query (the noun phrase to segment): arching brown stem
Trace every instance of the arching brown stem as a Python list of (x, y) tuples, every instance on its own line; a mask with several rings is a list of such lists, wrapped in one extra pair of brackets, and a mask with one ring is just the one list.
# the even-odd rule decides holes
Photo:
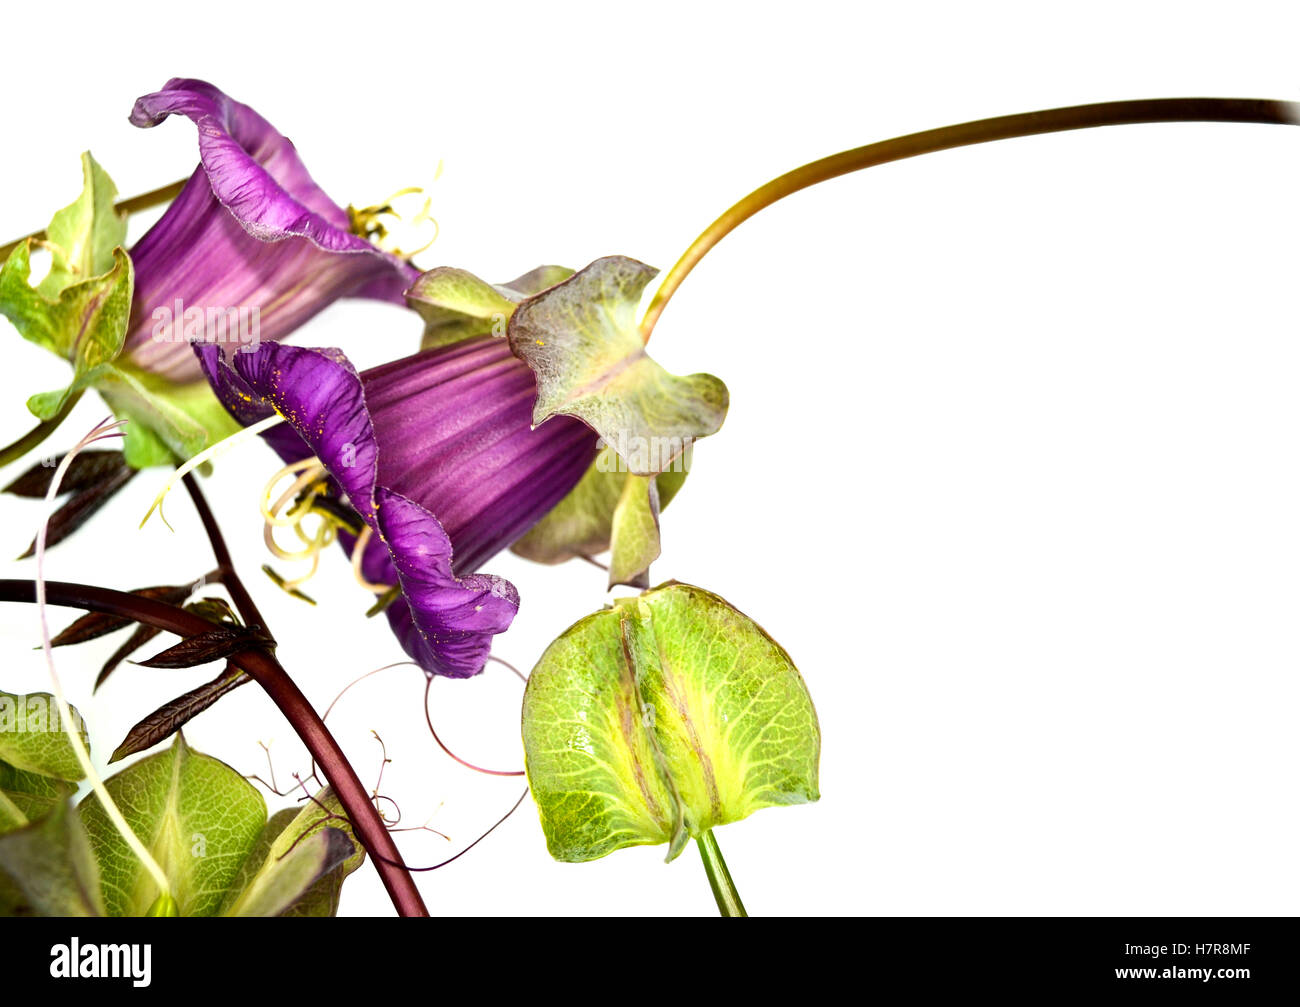
[(996, 117), (919, 132), (855, 148), (803, 165), (761, 186), (728, 209), (703, 231), (665, 275), (640, 324), (642, 338), (647, 341), (658, 319), (677, 288), (705, 254), (741, 223), (784, 197), (811, 186), (862, 169), (894, 161), (963, 146), (1032, 135), (1105, 126), (1167, 122), (1225, 122), (1300, 125), (1300, 104), (1273, 100), (1209, 98), (1169, 98), (1096, 103)]

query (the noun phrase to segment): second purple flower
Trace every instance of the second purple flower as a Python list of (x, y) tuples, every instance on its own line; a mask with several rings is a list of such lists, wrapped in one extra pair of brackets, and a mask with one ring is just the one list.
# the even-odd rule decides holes
[[(278, 413), (286, 422), (265, 434), (297, 479), (267, 507), (269, 545), (274, 523), (293, 524), (299, 516), (343, 503), (357, 514), (355, 524), (340, 516), (333, 528), (351, 554), (359, 579), (387, 601), (386, 615), (405, 651), (427, 671), (458, 678), (478, 673), (486, 661), (493, 636), (509, 627), (519, 604), (514, 587), (500, 578), (475, 572), (483, 563), (518, 539), (574, 487), (595, 458), (598, 436), (583, 422), (561, 415), (531, 427), (536, 382), (528, 366), (512, 354), (508, 341), (487, 336), (431, 350), (358, 374), (340, 352), (267, 343), (252, 353), (225, 354), (219, 346), (196, 347), (207, 377), (231, 414), (245, 426)], [(334, 536), (322, 535), (306, 544), (313, 558)]]

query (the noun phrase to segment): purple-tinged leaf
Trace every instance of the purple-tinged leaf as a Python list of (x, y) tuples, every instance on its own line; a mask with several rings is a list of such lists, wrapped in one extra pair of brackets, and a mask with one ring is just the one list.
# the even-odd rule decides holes
[(227, 658), (241, 651), (256, 647), (267, 647), (270, 642), (267, 636), (257, 627), (221, 625), (210, 630), (187, 638), (142, 662), (136, 662), (139, 666), (160, 669), (180, 669), (189, 668)]
[(230, 665), (214, 679), (169, 702), (136, 724), (115, 751), (108, 762), (113, 763), (134, 754), (141, 752), (170, 737), (197, 715), (210, 707), (226, 694), (251, 680), (248, 676)]
[(158, 635), (162, 631), (155, 627), (146, 625), (139, 625), (133, 633), (113, 654), (102, 667), (95, 681), (92, 691), (96, 691), (120, 664), (132, 654)]
[(559, 414), (580, 418), (623, 458), (629, 472), (650, 476), (668, 470), (694, 440), (714, 433), (721, 427), (728, 408), (728, 390), (721, 380), (709, 374), (673, 376), (647, 355), (638, 324), (639, 299), (657, 270), (630, 258), (615, 256), (600, 258), (566, 280), (520, 303), (509, 320), (508, 337), (512, 352), (527, 363), (537, 378), (537, 395), (531, 419), (536, 426)]
[[(52, 639), (52, 646), (61, 646), (82, 643), (109, 634), (130, 624), (134, 621), (126, 617), (95, 612), (80, 617)], [(139, 589), (129, 592), (137, 596), (170, 604), (177, 604), (185, 599), (193, 591), (193, 585), (161, 586)]]
[[(67, 538), (77, 530), (136, 475), (137, 469), (123, 468), (105, 480), (77, 493), (50, 516), (47, 527), (45, 548), (50, 548)], [(34, 555), (36, 544), (35, 539), (19, 559), (24, 559)]]
[[(102, 450), (86, 450), (77, 454), (69, 466), (60, 485), (60, 495), (79, 492), (108, 481), (127, 467), (122, 453), (118, 451)], [(0, 492), (28, 498), (43, 498), (47, 493), (62, 455), (42, 460), (4, 487)]]

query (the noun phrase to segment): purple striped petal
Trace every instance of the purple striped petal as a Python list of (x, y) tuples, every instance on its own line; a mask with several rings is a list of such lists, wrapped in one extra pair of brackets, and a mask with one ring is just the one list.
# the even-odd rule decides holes
[[(492, 338), (423, 353), (358, 375), (340, 352), (266, 343), (253, 352), (227, 352), (219, 345), (194, 347), (212, 387), (232, 416), (246, 425), (278, 413), (287, 423), (266, 433), (287, 462), (315, 455), (363, 518), (377, 533), (362, 558), (362, 572), (370, 582), (399, 584), (403, 595), (388, 607), (387, 617), (404, 650), (426, 670), (458, 678), (479, 673), (491, 648), (491, 637), (508, 627), (519, 604), (516, 591), (507, 581), (471, 571), (525, 532), (578, 482), (596, 454), (596, 435), (580, 422), (557, 416), (533, 431), (530, 418), (536, 386), (530, 369), (511, 354), (506, 341)], [(341, 534), (345, 550), (352, 551), (355, 539)], [(444, 509), (456, 523), (442, 520)]]
[(202, 81), (173, 79), (161, 91), (138, 99), (130, 119), (135, 125), (149, 128), (174, 113), (188, 116), (198, 128), (201, 165), (160, 220), (131, 250), (137, 285), (126, 349), (135, 365), (176, 380), (191, 380), (200, 376), (185, 341), (197, 337), (211, 341), (253, 343), (281, 339), (340, 296), (360, 296), (404, 304), (402, 293), (418, 271), (349, 231), (347, 214), (314, 183), (290, 142), (256, 112)]
[(597, 435), (579, 420), (557, 415), (533, 430), (531, 423), (537, 383), (529, 367), (513, 355), (506, 340), (487, 337), (431, 350), (361, 373), (367, 403), (380, 443), (378, 482), (434, 512), (454, 544), (457, 573), (470, 573), (522, 536), (575, 486), (596, 456)]
[(389, 622), (405, 651), (427, 670), (451, 677), (469, 677), (481, 671), (490, 653), (492, 636), (508, 629), (518, 609), (518, 593), (507, 580), (481, 573), (458, 579), (452, 572), (452, 543), (440, 523), (428, 510), (399, 494), (380, 486), (375, 491), (376, 514), (380, 535), (388, 547), (404, 598), (388, 608)]
[(318, 458), (364, 520), (374, 526), (372, 495), (375, 486), (377, 444), (358, 374), (340, 350), (332, 349), (311, 349), (267, 342), (252, 352), (236, 351), (227, 356), (220, 346), (202, 345), (194, 348), (216, 394), (232, 415), (242, 424), (279, 413), (306, 449), (293, 450), (292, 441), (285, 442), (281, 426), (267, 433), (282, 432), (272, 444), (288, 462), (313, 455)]

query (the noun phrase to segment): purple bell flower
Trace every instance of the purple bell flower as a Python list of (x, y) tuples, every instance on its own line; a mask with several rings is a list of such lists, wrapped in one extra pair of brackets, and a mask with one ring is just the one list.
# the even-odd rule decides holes
[(205, 374), (228, 411), (245, 426), (278, 414), (286, 421), (263, 435), (300, 477), (285, 501), (327, 483), (333, 496), (346, 501), (362, 520), (361, 536), (339, 531), (362, 579), (377, 592), (396, 593), (385, 614), (405, 651), (427, 671), (453, 677), (473, 676), (484, 667), (494, 635), (507, 629), (518, 607), (518, 594), (507, 580), (475, 572), (487, 560), (522, 536), (575, 486), (597, 455), (597, 435), (581, 421), (558, 415), (532, 428), (536, 383), (531, 369), (512, 354), (507, 340), (486, 336), (414, 355), (358, 374), (340, 352), (264, 343), (254, 352), (227, 353), (218, 345), (195, 346)]
[(134, 302), (123, 354), (138, 367), (180, 383), (202, 376), (187, 342), (203, 340), (248, 346), (281, 339), (340, 297), (367, 297), (404, 305), (402, 294), (418, 272), (406, 262), (351, 232), (349, 216), (313, 182), (291, 142), (254, 111), (201, 80), (173, 79), (161, 91), (139, 98), (130, 116), (132, 124), (150, 128), (174, 113), (187, 116), (197, 126), (201, 164), (165, 213), (130, 251), (135, 271)]

